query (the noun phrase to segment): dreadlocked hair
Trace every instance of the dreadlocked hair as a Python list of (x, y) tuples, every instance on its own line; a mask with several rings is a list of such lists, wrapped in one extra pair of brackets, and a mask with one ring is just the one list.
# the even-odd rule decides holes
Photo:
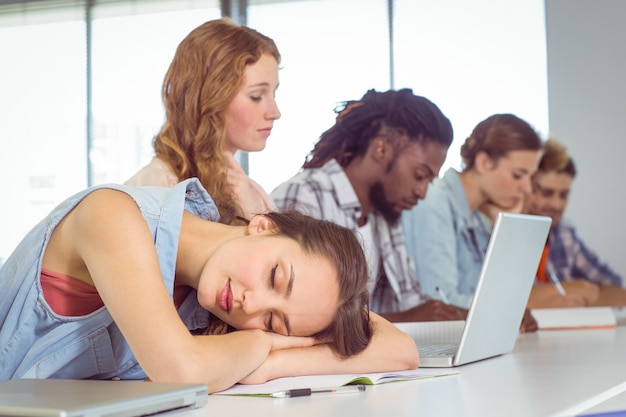
[(336, 124), (322, 134), (312, 150), (306, 158), (302, 168), (314, 168), (322, 166), (330, 159), (336, 159), (342, 167), (348, 165), (354, 158), (365, 154), (370, 142), (378, 133), (381, 127), (385, 125), (393, 131), (406, 134), (414, 142), (430, 140), (447, 147), (452, 143), (453, 135), (452, 127), (449, 120), (434, 103), (424, 97), (414, 95), (411, 89), (391, 90), (380, 92), (370, 89), (359, 101), (345, 101), (335, 108)]

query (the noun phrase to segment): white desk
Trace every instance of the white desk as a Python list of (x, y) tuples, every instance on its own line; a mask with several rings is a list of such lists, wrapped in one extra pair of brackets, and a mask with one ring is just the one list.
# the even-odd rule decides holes
[(585, 411), (611, 397), (610, 392), (626, 387), (626, 327), (619, 325), (617, 329), (548, 331), (520, 335), (513, 353), (456, 368), (461, 374), (432, 379), (409, 381), (369, 387), (365, 393), (278, 399), (246, 397), (209, 396), (207, 405), (200, 409), (178, 413), (179, 417), (222, 416), (284, 416), (295, 417), (344, 416), (375, 417), (432, 416), (526, 417), (543, 416), (572, 416)]
[(624, 416), (626, 408), (626, 383), (625, 383), (606, 393), (609, 398), (602, 402), (584, 410), (583, 415), (612, 415), (613, 417), (617, 417), (617, 415), (611, 414), (619, 412), (619, 416)]

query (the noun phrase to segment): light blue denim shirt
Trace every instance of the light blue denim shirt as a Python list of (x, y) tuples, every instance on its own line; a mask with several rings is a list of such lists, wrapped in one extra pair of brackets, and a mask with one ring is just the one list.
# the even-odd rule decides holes
[(490, 233), (476, 213), (471, 214), (459, 175), (454, 169), (449, 169), (442, 178), (437, 178), (428, 190), (426, 198), (410, 211), (403, 212), (402, 221), (408, 252), (413, 258), (416, 267), (417, 277), (421, 284), (422, 291), (434, 298), (443, 299), (436, 288), (442, 292), (449, 303), (464, 308), (470, 307), (485, 256)]
[[(81, 192), (64, 201), (30, 231), (0, 269), (0, 370), (0, 379), (35, 378), (109, 379), (116, 377), (123, 379), (142, 379), (147, 378), (105, 306), (90, 314), (78, 317), (67, 317), (56, 314), (44, 300), (40, 280), (42, 259), (51, 234), (60, 221), (81, 201), (94, 190), (105, 188), (120, 190), (130, 195), (136, 202), (153, 235), (163, 278), (169, 293), (173, 295), (175, 267), (183, 209), (200, 217), (211, 220), (219, 220), (218, 211), (212, 199), (196, 179), (189, 179), (172, 188), (148, 187), (134, 187), (110, 184), (94, 187)], [(199, 306), (196, 292), (192, 291), (177, 311), (189, 330), (208, 327), (211, 315)]]

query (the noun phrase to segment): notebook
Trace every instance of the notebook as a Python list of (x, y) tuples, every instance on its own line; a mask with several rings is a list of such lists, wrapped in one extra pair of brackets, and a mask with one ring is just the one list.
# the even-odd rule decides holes
[(326, 374), (276, 378), (265, 383), (256, 385), (237, 384), (226, 390), (214, 393), (216, 395), (256, 396), (263, 397), (282, 397), (275, 394), (287, 391), (307, 390), (331, 392), (339, 388), (354, 385), (377, 385), (403, 381), (433, 378), (458, 374), (458, 372), (449, 370), (444, 371), (433, 369), (426, 370), (422, 369), (390, 372), (354, 374)]
[(533, 309), (531, 312), (537, 322), (539, 330), (581, 329), (597, 329), (616, 328), (617, 322), (613, 308), (606, 306), (590, 306), (586, 307), (550, 308)]
[(41, 379), (16, 379), (18, 380), (0, 381), (0, 416), (23, 417), (102, 417), (106, 416), (127, 417), (150, 415), (172, 410), (197, 408), (204, 405), (208, 400), (207, 386), (200, 384), (162, 383), (135, 381)]
[[(460, 332), (460, 327), (452, 322), (394, 323), (399, 328), (412, 336), (416, 342), (420, 351), (420, 367), (453, 367), (511, 352), (515, 343), (539, 262), (548, 234), (551, 221), (550, 217), (501, 212), (496, 219), (489, 243), (477, 286), (465, 323)], [(448, 349), (448, 353), (428, 353), (427, 350), (436, 350), (441, 348)]]

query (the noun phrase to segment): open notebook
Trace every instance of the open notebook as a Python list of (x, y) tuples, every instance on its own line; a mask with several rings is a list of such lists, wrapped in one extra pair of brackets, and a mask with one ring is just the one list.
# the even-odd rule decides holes
[(412, 336), (416, 342), (420, 351), (420, 367), (452, 367), (510, 352), (514, 346), (551, 222), (550, 217), (505, 213), (501, 212), (497, 218), (492, 232), (476, 290), (465, 323), (461, 322), (395, 323), (399, 328)]
[(87, 417), (124, 416), (129, 417), (149, 415), (166, 411), (196, 408), (205, 405), (208, 399), (207, 387), (201, 384), (160, 383), (135, 381), (71, 380), (54, 379), (16, 379), (18, 380), (0, 381), (0, 416), (25, 417)]
[(267, 382), (263, 384), (251, 385), (238, 384), (226, 390), (212, 394), (215, 395), (228, 395), (272, 397), (274, 393), (281, 392), (286, 390), (334, 388), (352, 385), (376, 385), (404, 381), (432, 378), (456, 374), (457, 372), (418, 369), (413, 370), (379, 373), (351, 374), (329, 374), (287, 377), (278, 378)]

